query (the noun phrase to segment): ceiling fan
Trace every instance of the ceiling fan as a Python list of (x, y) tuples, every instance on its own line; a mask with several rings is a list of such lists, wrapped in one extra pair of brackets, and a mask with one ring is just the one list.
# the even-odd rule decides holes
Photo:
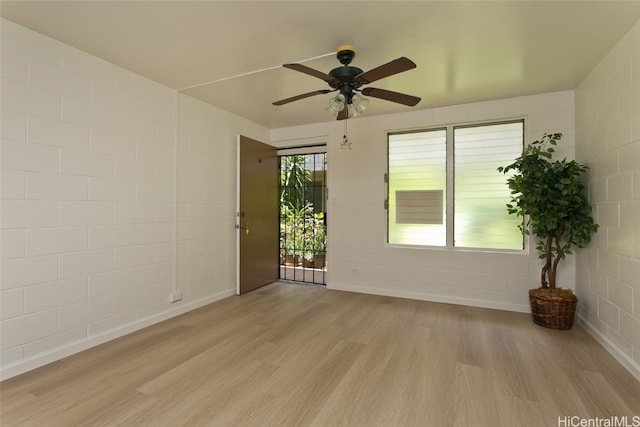
[(327, 74), (298, 63), (283, 64), (283, 67), (304, 73), (320, 79), (328, 83), (331, 89), (323, 89), (302, 94), (274, 102), (272, 104), (278, 106), (313, 96), (338, 91), (337, 95), (331, 99), (327, 110), (333, 112), (339, 121), (359, 115), (366, 109), (369, 101), (360, 94), (409, 106), (415, 106), (422, 98), (387, 90), (370, 87), (360, 88), (363, 86), (386, 77), (416, 68), (416, 64), (404, 56), (365, 72), (357, 67), (349, 65), (355, 56), (355, 51), (353, 47), (348, 45), (339, 46), (336, 55), (342, 66), (333, 69)]

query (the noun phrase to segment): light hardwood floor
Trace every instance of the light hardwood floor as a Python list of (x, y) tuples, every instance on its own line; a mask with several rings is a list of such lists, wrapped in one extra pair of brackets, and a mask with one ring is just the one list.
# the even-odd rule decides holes
[(1, 426), (13, 426), (367, 426), (558, 426), (558, 417), (577, 416), (584, 419), (640, 416), (640, 384), (579, 326), (570, 331), (552, 331), (533, 325), (526, 314), (333, 291), (314, 286), (276, 283), (249, 294), (229, 298), (1, 383)]

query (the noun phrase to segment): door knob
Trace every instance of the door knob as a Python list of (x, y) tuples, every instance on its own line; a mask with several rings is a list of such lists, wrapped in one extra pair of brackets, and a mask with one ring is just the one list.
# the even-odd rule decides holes
[(249, 233), (249, 227), (245, 224), (236, 224), (235, 228), (238, 229), (242, 229), (244, 230), (246, 235), (250, 234)]

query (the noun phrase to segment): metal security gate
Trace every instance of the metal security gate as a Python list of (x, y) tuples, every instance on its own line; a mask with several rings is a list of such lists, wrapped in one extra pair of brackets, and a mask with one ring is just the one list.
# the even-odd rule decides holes
[(327, 156), (325, 151), (320, 153), (283, 155), (279, 156), (280, 164), (280, 279), (307, 283), (326, 284), (327, 224), (326, 206), (327, 194), (326, 176), (327, 166)]

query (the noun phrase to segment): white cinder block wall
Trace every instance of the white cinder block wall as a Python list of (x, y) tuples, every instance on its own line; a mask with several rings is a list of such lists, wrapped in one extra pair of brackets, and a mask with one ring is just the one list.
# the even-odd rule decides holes
[(177, 268), (177, 286), (187, 302), (196, 301), (211, 295), (232, 295), (236, 289), (236, 234), (235, 225), (236, 195), (237, 135), (241, 134), (257, 140), (267, 142), (269, 137), (267, 129), (195, 99), (184, 95), (180, 95), (178, 112), (180, 127), (178, 142), (178, 189)]
[[(544, 132), (561, 132), (565, 135), (558, 150), (572, 159), (574, 154), (574, 92), (567, 91), (555, 93), (478, 103), (374, 117), (362, 117), (349, 121), (347, 129), (352, 149), (344, 150), (339, 147), (344, 133), (344, 121), (272, 130), (271, 140), (275, 145), (282, 146), (293, 140), (308, 137), (325, 138), (328, 142), (329, 199), (328, 208), (328, 288), (519, 311), (528, 311), (528, 290), (539, 286), (540, 263), (533, 244), (529, 253), (519, 253), (396, 247), (386, 245), (385, 211), (383, 205), (386, 189), (383, 177), (387, 167), (386, 131), (417, 129), (448, 124), (499, 120), (524, 117), (526, 121), (526, 141), (540, 138)], [(563, 287), (573, 288), (575, 280), (575, 261), (570, 258), (559, 268), (559, 280)]]
[[(1, 122), (2, 202), (1, 208), (0, 343), (1, 378), (6, 378), (232, 293), (235, 288), (234, 278), (235, 144), (237, 132), (266, 141), (269, 131), (245, 120), (182, 95), (160, 85), (3, 19), (1, 23), (2, 99)], [(182, 302), (169, 304), (168, 295), (174, 289), (184, 293)]]
[(640, 379), (640, 23), (638, 23), (596, 67), (576, 90), (576, 130), (577, 136), (576, 153), (577, 159), (590, 165), (589, 183), (591, 201), (594, 207), (595, 219), (601, 225), (590, 246), (579, 253), (577, 291), (580, 298), (579, 313), (584, 322), (609, 350)]

